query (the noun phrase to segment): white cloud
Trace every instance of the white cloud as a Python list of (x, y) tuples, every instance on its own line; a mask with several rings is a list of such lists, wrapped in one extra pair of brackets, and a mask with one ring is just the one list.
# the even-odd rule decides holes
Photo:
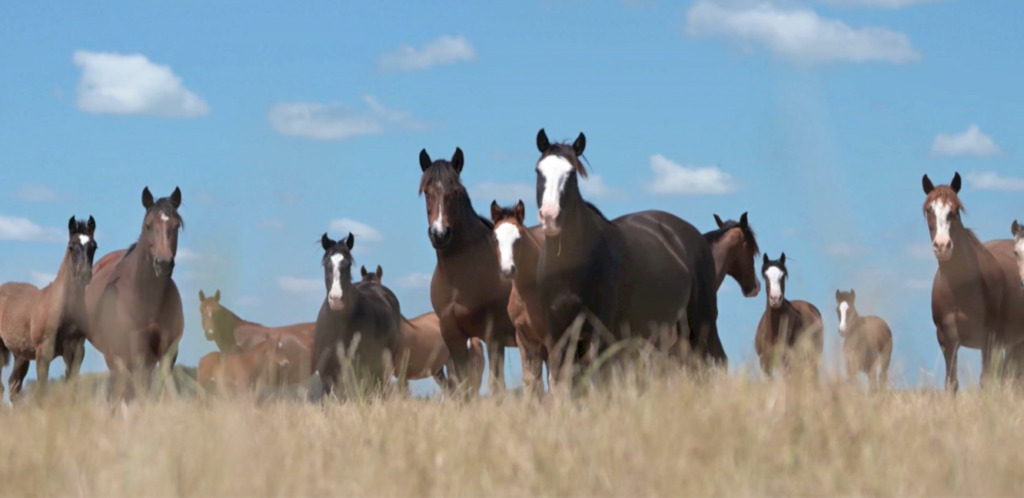
[(155, 64), (142, 54), (121, 54), (76, 50), (73, 56), (73, 63), (81, 68), (82, 72), (77, 88), (79, 109), (89, 113), (130, 114), (166, 117), (181, 117), (188, 118), (206, 115), (210, 109), (205, 101), (182, 86), (181, 79), (168, 66)]
[(268, 113), (268, 119), (272, 126), (281, 134), (321, 140), (340, 140), (356, 136), (382, 133), (392, 128), (422, 129), (426, 126), (415, 120), (406, 112), (388, 109), (371, 96), (366, 96), (362, 98), (368, 107), (364, 110), (355, 110), (338, 103), (325, 104), (301, 102), (279, 103), (271, 107)]
[(403, 45), (391, 52), (382, 54), (378, 57), (377, 68), (379, 72), (408, 71), (422, 70), (438, 65), (452, 64), (460, 62), (471, 62), (476, 60), (476, 51), (470, 42), (463, 36), (443, 36), (428, 43), (420, 51), (408, 45)]
[(22, 241), (29, 242), (62, 242), (67, 241), (66, 232), (56, 228), (46, 227), (42, 227), (36, 224), (27, 218), (0, 215), (0, 240)]
[(965, 179), (972, 189), (998, 191), (1024, 191), (1024, 178), (1004, 177), (995, 172), (973, 172), (965, 174)]
[(988, 157), (1000, 154), (1001, 150), (989, 136), (981, 132), (979, 127), (975, 124), (971, 124), (965, 132), (956, 134), (948, 134), (940, 133), (934, 138), (931, 150), (934, 155), (953, 156), (971, 155), (978, 157)]
[(38, 286), (36, 287), (42, 288), (48, 285), (53, 282), (56, 278), (56, 274), (44, 272), (34, 271), (30, 271), (30, 280), (32, 284)]
[(376, 229), (364, 223), (348, 218), (342, 218), (340, 219), (332, 220), (329, 225), (330, 232), (335, 234), (339, 237), (345, 237), (350, 231), (354, 235), (356, 242), (372, 242), (381, 241), (383, 238), (382, 234)]
[(278, 278), (278, 284), (281, 289), (287, 292), (300, 294), (305, 293), (313, 293), (324, 290), (324, 284), (321, 279), (309, 278), (302, 278), (287, 276), (282, 276)]
[(179, 247), (176, 252), (175, 259), (179, 262), (193, 262), (198, 261), (203, 258), (199, 253), (190, 249), (183, 247)]
[(823, 252), (827, 255), (839, 257), (855, 257), (867, 253), (867, 248), (865, 247), (843, 242), (838, 242), (827, 245), (823, 248)]
[(908, 244), (904, 248), (904, 253), (909, 257), (916, 259), (929, 260), (934, 258), (934, 253), (929, 242), (923, 241), (924, 242)]
[(863, 7), (873, 7), (891, 9), (897, 9), (907, 7), (914, 5), (930, 3), (935, 3), (942, 0), (819, 0), (823, 3), (836, 6)]
[(695, 166), (682, 166), (657, 153), (657, 155), (651, 156), (651, 169), (655, 175), (654, 181), (645, 186), (649, 192), (657, 194), (706, 195), (728, 194), (736, 191), (740, 188), (730, 175), (720, 170), (718, 166), (699, 167)]
[(921, 55), (913, 47), (905, 34), (882, 27), (853, 28), (841, 21), (823, 18), (811, 9), (778, 6), (766, 1), (762, 1), (726, 6), (711, 0), (698, 0), (688, 10), (686, 16), (686, 33), (692, 37), (717, 37), (735, 40), (748, 52), (753, 45), (762, 45), (778, 56), (795, 63), (812, 64), (831, 62), (858, 62), (881, 61), (899, 64), (920, 61)]
[(581, 191), (585, 197), (593, 199), (608, 199), (616, 197), (621, 193), (617, 189), (613, 188), (605, 183), (600, 175), (593, 174), (585, 178), (581, 178), (579, 183)]
[[(500, 205), (511, 205), (521, 200), (529, 206), (536, 195), (534, 187), (524, 183), (512, 182), (514, 183), (503, 183), (491, 181), (484, 181), (470, 188), (470, 194), (480, 205), (489, 206), (493, 200), (497, 200)], [(485, 212), (490, 212), (488, 207)]]
[(29, 202), (47, 202), (56, 200), (58, 197), (55, 191), (43, 185), (31, 184), (25, 184), (20, 186), (15, 194), (15, 196), (22, 200)]
[(396, 279), (396, 287), (412, 289), (417, 288), (426, 288), (430, 286), (433, 274), (431, 273), (413, 273)]

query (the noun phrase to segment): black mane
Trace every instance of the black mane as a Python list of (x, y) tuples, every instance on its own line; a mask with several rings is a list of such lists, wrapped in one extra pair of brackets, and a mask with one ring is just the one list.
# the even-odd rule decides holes
[(738, 222), (734, 220), (729, 220), (724, 222), (722, 227), (702, 234), (710, 246), (719, 240), (730, 230), (737, 227), (741, 229), (748, 244), (750, 244), (755, 251), (755, 254), (760, 254), (760, 250), (756, 238), (755, 234), (749, 225), (743, 226)]
[(446, 191), (457, 192), (461, 191), (465, 193), (465, 188), (461, 182), (459, 174), (448, 160), (437, 160), (428, 168), (423, 173), (419, 189), (419, 194), (423, 194), (427, 186), (436, 183), (440, 183), (441, 187)]

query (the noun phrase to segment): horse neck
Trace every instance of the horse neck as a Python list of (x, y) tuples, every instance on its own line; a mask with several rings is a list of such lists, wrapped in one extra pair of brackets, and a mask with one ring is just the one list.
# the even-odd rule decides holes
[(716, 289), (720, 288), (728, 274), (728, 271), (735, 257), (733, 249), (738, 245), (734, 243), (728, 243), (725, 241), (726, 237), (724, 236), (711, 245), (716, 274)]
[(788, 316), (790, 320), (789, 326), (792, 330), (793, 321), (797, 313), (791, 302), (787, 299), (783, 298), (782, 304), (778, 308), (774, 308), (766, 304), (766, 307), (769, 318), (769, 334), (773, 340), (779, 336), (782, 318)]
[(466, 251), (474, 249), (482, 245), (489, 245), (492, 231), (478, 216), (473, 207), (468, 194), (462, 194), (458, 200), (459, 206), (459, 216), (451, 227), (453, 234), (453, 239), (446, 248), (436, 250), (439, 260), (448, 256), (463, 255)]
[(84, 292), (85, 286), (78, 284), (75, 280), (71, 268), (72, 264), (72, 254), (70, 250), (66, 250), (65, 254), (54, 280), (42, 289), (43, 295), (49, 295), (50, 298), (48, 302), (52, 309), (62, 311), (68, 302), (76, 303), (75, 302), (84, 300)]
[[(137, 291), (139, 291), (142, 297), (152, 296), (157, 297), (161, 297), (168, 281), (170, 277), (169, 273), (157, 276), (154, 271), (154, 260), (144, 248), (144, 241), (141, 236), (134, 249), (124, 259), (135, 257), (133, 283)], [(158, 299), (153, 302), (159, 302)]]
[(258, 325), (243, 319), (226, 307), (221, 306), (214, 315), (214, 331), (215, 335), (228, 339), (233, 343), (235, 340), (235, 332), (241, 325)]
[(544, 247), (549, 260), (557, 260), (569, 258), (565, 261), (581, 261), (597, 243), (600, 236), (599, 228), (602, 223), (606, 223), (601, 216), (586, 204), (578, 190), (566, 196), (567, 202), (562, 215), (563, 221), (561, 233), (557, 236), (546, 238)]
[(977, 277), (981, 274), (981, 268), (978, 259), (978, 252), (987, 250), (978, 240), (969, 233), (967, 228), (960, 225), (950, 233), (953, 243), (953, 255), (947, 261), (939, 261), (939, 270), (954, 282), (962, 284), (968, 282), (980, 284), (981, 280)]
[(515, 263), (518, 268), (514, 281), (517, 288), (521, 291), (529, 291), (536, 287), (537, 283), (537, 270), (540, 257), (541, 245), (534, 237), (529, 228), (520, 226), (524, 233), (522, 250)]

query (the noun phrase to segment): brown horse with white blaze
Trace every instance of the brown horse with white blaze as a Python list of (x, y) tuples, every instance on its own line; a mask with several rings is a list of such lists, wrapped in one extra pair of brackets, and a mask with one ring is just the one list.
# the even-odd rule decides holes
[[(0, 286), (0, 367), (1, 370), (12, 352), (16, 359), (8, 382), (12, 401), (18, 396), (31, 361), (36, 361), (37, 379), (42, 387), (49, 381), (49, 365), (55, 355), (65, 355), (66, 371), (65, 377), (70, 378), (78, 372), (81, 357), (71, 353), (79, 344), (76, 340), (84, 335), (89, 322), (84, 303), (85, 288), (92, 277), (92, 264), (97, 245), (94, 238), (95, 222), (91, 215), (87, 221), (78, 221), (72, 216), (69, 221), (69, 240), (65, 248), (64, 256), (54, 281), (41, 289), (29, 283), (9, 282)], [(3, 393), (3, 386), (0, 382), (0, 399)]]
[(720, 288), (727, 276), (731, 276), (740, 287), (745, 297), (755, 297), (759, 294), (761, 287), (755, 265), (757, 256), (760, 252), (754, 232), (749, 225), (746, 211), (740, 217), (739, 221), (729, 220), (724, 222), (716, 213), (714, 216), (718, 229), (703, 234), (711, 249), (715, 263), (716, 275), (716, 290)]
[(823, 323), (820, 311), (811, 303), (801, 300), (788, 300), (785, 296), (785, 288), (788, 272), (785, 263), (786, 259), (784, 251), (778, 260), (770, 260), (767, 254), (763, 255), (762, 275), (765, 281), (767, 297), (766, 309), (759, 322), (755, 338), (755, 349), (759, 357), (761, 366), (766, 376), (771, 376), (774, 369), (780, 361), (785, 371), (790, 371), (794, 366), (807, 367), (812, 375), (817, 376), (819, 364), (824, 344)]
[(852, 289), (848, 292), (836, 290), (837, 314), (839, 321), (839, 334), (844, 339), (843, 352), (848, 377), (852, 380), (861, 372), (867, 375), (870, 389), (874, 391), (888, 386), (888, 375), (893, 345), (893, 338), (890, 328), (883, 318), (872, 315), (861, 316), (856, 310), (856, 291)]

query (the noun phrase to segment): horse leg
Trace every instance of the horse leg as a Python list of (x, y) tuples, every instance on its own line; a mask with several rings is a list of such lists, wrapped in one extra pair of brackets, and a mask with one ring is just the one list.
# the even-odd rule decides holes
[[(1, 340), (0, 342), (0, 373), (5, 368), (10, 359), (10, 352)], [(2, 381), (0, 381), (0, 402), (2, 402), (4, 393), (4, 387)]]
[(85, 351), (85, 339), (66, 339), (63, 348), (63, 358), (66, 366), (65, 377), (65, 381), (69, 381), (79, 374), (84, 357)]
[(541, 347), (537, 344), (527, 339), (523, 329), (524, 325), (517, 325), (516, 336), (516, 343), (520, 350), (520, 354), (522, 363), (522, 374), (524, 390), (525, 391), (539, 397), (543, 395), (543, 389)]
[(36, 371), (38, 388), (40, 392), (46, 389), (49, 382), (49, 367), (55, 353), (55, 333), (44, 340), (36, 349)]
[(946, 389), (955, 394), (958, 390), (957, 366), (959, 343), (955, 319), (952, 317), (947, 317), (941, 326), (937, 328), (938, 341), (944, 357), (946, 368)]
[(12, 404), (18, 399), (22, 388), (24, 378), (25, 378), (28, 372), (30, 364), (30, 360), (18, 357), (15, 357), (14, 363), (12, 369), (8, 382), (10, 393), (10, 400)]
[(497, 324), (493, 314), (487, 313), (485, 319), (485, 342), (487, 349), (490, 371), (490, 375), (488, 379), (488, 385), (490, 393), (494, 395), (505, 391), (506, 385), (504, 377), (504, 363), (505, 335), (501, 333), (497, 330)]
[(878, 362), (879, 389), (883, 390), (888, 388), (888, 372), (891, 360), (891, 346), (889, 346), (883, 350), (883, 351)]
[(457, 397), (466, 397), (478, 395), (481, 378), (473, 378), (468, 367), (470, 351), (467, 342), (467, 337), (460, 328), (451, 311), (439, 314), (440, 327), (443, 339), (450, 354), (448, 377), (450, 385), (453, 386), (453, 395)]
[(981, 351), (982, 355), (982, 370), (979, 382), (981, 388), (984, 388), (992, 382), (993, 372), (993, 362), (992, 358), (995, 347), (994, 334), (986, 330), (987, 331), (983, 331), (984, 337)]

